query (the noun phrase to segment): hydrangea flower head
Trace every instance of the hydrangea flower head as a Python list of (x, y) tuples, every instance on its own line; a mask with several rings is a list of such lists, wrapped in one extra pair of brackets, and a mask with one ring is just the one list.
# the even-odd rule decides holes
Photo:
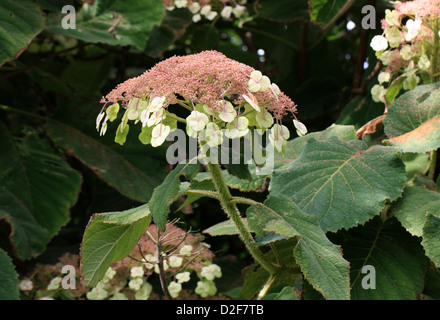
[[(119, 110), (125, 110), (117, 136), (117, 142), (124, 142), (130, 121), (141, 123), (144, 129), (140, 138), (143, 143), (150, 143), (154, 147), (162, 145), (169, 133), (177, 128), (177, 121), (185, 122), (188, 135), (195, 138), (204, 138), (207, 145), (215, 146), (223, 142), (224, 130), (230, 138), (243, 136), (251, 125), (264, 131), (272, 126), (281, 125), (282, 117), (297, 112), (295, 103), (281, 91), (277, 85), (271, 82), (269, 78), (253, 68), (237, 61), (230, 59), (216, 51), (205, 51), (200, 53), (186, 56), (175, 56), (160, 62), (140, 76), (128, 80), (118, 86), (102, 99), (104, 107), (97, 119), (96, 126), (102, 135), (106, 133), (108, 121), (115, 121)], [(188, 110), (188, 116), (184, 119), (171, 112), (169, 106), (180, 106)]]

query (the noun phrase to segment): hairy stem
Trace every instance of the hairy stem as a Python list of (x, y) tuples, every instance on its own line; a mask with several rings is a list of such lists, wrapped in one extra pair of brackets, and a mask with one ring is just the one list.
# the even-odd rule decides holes
[(438, 75), (437, 75), (439, 71), (438, 68), (438, 57), (440, 49), (439, 36), (438, 38), (439, 26), (439, 20), (438, 18), (434, 18), (433, 23), (434, 41), (433, 46), (433, 50), (431, 58), (431, 83), (434, 83), (438, 81)]
[(260, 291), (257, 297), (257, 300), (261, 300), (267, 293), (270, 288), (275, 281), (277, 276), (277, 274), (272, 274), (267, 281), (263, 287)]
[(272, 264), (258, 247), (252, 244), (254, 241), (253, 237), (245, 225), (241, 217), (240, 213), (232, 199), (232, 198), (220, 167), (218, 164), (213, 164), (208, 162), (207, 167), (211, 174), (215, 186), (218, 192), (220, 202), (223, 208), (236, 227), (240, 235), (240, 236), (246, 247), (255, 260), (257, 262), (272, 275), (277, 272), (277, 267)]
[(437, 150), (433, 150), (432, 152), (431, 150), (430, 163), (428, 175), (432, 180), (435, 180), (435, 175), (437, 159)]

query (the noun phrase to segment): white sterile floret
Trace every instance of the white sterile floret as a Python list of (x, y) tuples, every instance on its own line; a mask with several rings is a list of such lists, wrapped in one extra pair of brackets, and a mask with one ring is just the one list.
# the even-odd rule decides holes
[(200, 137), (201, 140), (206, 142), (209, 147), (215, 147), (223, 143), (223, 133), (221, 129), (214, 123), (210, 122), (211, 123), (208, 123), (205, 129), (200, 133), (202, 133)]
[(146, 282), (142, 284), (142, 286), (137, 291), (135, 295), (135, 299), (138, 300), (148, 300), (152, 291), (153, 288), (151, 284), (147, 282)]
[(168, 285), (168, 290), (172, 298), (176, 298), (179, 294), (182, 289), (182, 285), (180, 283), (173, 281)]
[(388, 72), (380, 72), (378, 76), (378, 80), (380, 84), (388, 82), (391, 80), (391, 74)]
[(250, 75), (250, 79), (248, 82), (248, 87), (249, 91), (253, 92), (264, 91), (270, 88), (270, 80), (267, 76), (263, 76), (261, 72), (257, 70), (254, 70)]
[(148, 110), (151, 112), (157, 111), (162, 108), (166, 98), (165, 96), (160, 96), (162, 97), (155, 97), (150, 103), (148, 107)]
[(281, 93), (281, 91), (278, 86), (274, 83), (272, 83), (269, 87), (274, 95), (278, 100), (278, 98)]
[(257, 99), (251, 94), (249, 92), (249, 95), (245, 95), (245, 94), (242, 95), (246, 102), (253, 108), (257, 111), (260, 112), (260, 108), (259, 108)]
[(129, 300), (127, 296), (124, 293), (120, 292), (115, 292), (112, 297), (109, 298), (109, 300), (116, 300), (120, 301), (125, 300)]
[(269, 139), (270, 141), (279, 152), (283, 153), (284, 147), (286, 143), (288, 138), (290, 137), (290, 133), (288, 129), (288, 128), (283, 125), (277, 124), (275, 124), (271, 129), (271, 131), (269, 135)]
[(188, 2), (187, 0), (175, 0), (175, 2), (174, 3), (176, 8), (183, 8), (187, 6)]
[(111, 280), (116, 274), (116, 270), (112, 269), (114, 268), (109, 267), (105, 274), (104, 278)]
[(200, 14), (204, 16), (207, 16), (211, 11), (211, 7), (210, 5), (206, 5), (202, 7), (200, 11)]
[(242, 116), (235, 121), (227, 124), (225, 132), (225, 136), (231, 139), (233, 139), (245, 136), (249, 131), (248, 127), (249, 125), (249, 121), (246, 117)]
[(199, 12), (200, 8), (200, 4), (197, 2), (193, 2), (188, 8), (191, 13), (193, 14), (197, 14)]
[(407, 31), (408, 30), (405, 36), (405, 40), (408, 41), (410, 41), (414, 39), (417, 35), (421, 27), (421, 25), (422, 21), (419, 19), (414, 20), (410, 19), (406, 22)]
[(106, 115), (102, 124), (102, 126), (100, 132), (100, 136), (106, 135), (105, 134), (107, 130), (107, 121), (109, 117), (110, 116)]
[(19, 282), (18, 285), (20, 291), (29, 291), (33, 290), (34, 286), (32, 281), (28, 279), (24, 279)]
[(135, 266), (137, 267), (132, 267), (130, 270), (130, 274), (131, 278), (133, 278), (142, 277), (144, 274), (144, 270), (142, 266)]
[(231, 16), (233, 8), (230, 6), (226, 6), (222, 9), (221, 14), (221, 16), (225, 19), (229, 19)]
[(150, 112), (146, 109), (142, 111), (140, 115), (140, 120), (142, 124), (143, 128), (144, 127), (146, 126), (148, 121), (150, 117)]
[(138, 291), (140, 289), (144, 282), (143, 278), (138, 277), (130, 280), (128, 284), (129, 288), (135, 291)]
[(256, 114), (255, 119), (259, 127), (259, 128), (264, 130), (269, 128), (273, 125), (274, 121), (274, 120), (271, 114), (265, 109), (263, 109), (262, 112)]
[(146, 123), (148, 127), (151, 127), (160, 123), (163, 117), (165, 112), (164, 109), (159, 109), (159, 110), (152, 113), (148, 119)]
[(219, 118), (225, 122), (232, 122), (235, 118), (236, 116), (236, 112), (233, 105), (228, 101), (221, 101), (220, 100), (219, 105), (222, 109), (220, 113), (218, 114)]
[(47, 290), (57, 290), (60, 286), (62, 279), (62, 278), (58, 276), (58, 277), (53, 278), (50, 282), (47, 287)]
[(203, 281), (199, 281), (195, 290), (195, 292), (203, 298), (205, 298), (208, 296), (212, 296), (216, 294), (217, 290), (215, 283), (212, 281), (205, 280)]
[(176, 268), (182, 266), (183, 261), (183, 257), (173, 255), (169, 257), (168, 262), (169, 266), (172, 268)]
[(385, 97), (387, 90), (382, 86), (377, 84), (372, 87), (371, 92), (373, 101), (378, 102), (385, 102)]
[(207, 115), (201, 112), (196, 111), (192, 111), (190, 115), (186, 118), (187, 124), (192, 130), (198, 132), (204, 129), (207, 124), (209, 123), (209, 119)]
[(101, 287), (96, 287), (94, 288), (86, 294), (87, 299), (92, 300), (103, 300), (108, 297), (108, 291)]
[(215, 264), (212, 264), (208, 266), (204, 266), (201, 271), (200, 275), (208, 280), (213, 280), (216, 278), (220, 278), (222, 277), (222, 273), (220, 268), (219, 266)]
[(395, 48), (399, 47), (402, 40), (402, 36), (399, 28), (397, 27), (392, 27), (385, 30), (385, 36), (390, 46), (390, 47)]
[(245, 12), (246, 11), (246, 7), (245, 6), (237, 5), (236, 5), (232, 11), (232, 12), (236, 18), (240, 18)]
[(188, 256), (192, 255), (192, 253), (193, 247), (190, 245), (185, 245), (181, 247), (179, 251), (179, 254), (183, 256)]
[(297, 130), (297, 132), (298, 136), (302, 136), (306, 135), (308, 131), (306, 126), (301, 122), (295, 119), (293, 122), (294, 125)]
[(190, 272), (186, 271), (184, 272), (178, 273), (176, 276), (177, 282), (180, 283), (184, 283), (190, 281)]
[(408, 45), (405, 45), (401, 48), (400, 53), (401, 57), (405, 60), (410, 60), (412, 58), (413, 54), (413, 52), (411, 46), (407, 44)]
[(387, 39), (383, 36), (380, 35), (376, 35), (372, 40), (370, 44), (374, 51), (382, 51), (387, 49), (388, 47), (388, 43)]
[(198, 14), (193, 15), (192, 20), (195, 24), (196, 23), (200, 21), (201, 19), (201, 15), (197, 13)]
[(96, 129), (99, 130), (100, 123), (102, 120), (105, 114), (106, 113), (103, 112), (99, 113), (99, 114), (96, 120)]
[(400, 26), (399, 15), (397, 11), (395, 10), (386, 9), (385, 12), (385, 19), (388, 25), (391, 26)]
[(418, 64), (421, 69), (427, 71), (431, 68), (431, 63), (427, 55), (425, 54), (423, 54), (420, 58)]
[(209, 12), (206, 16), (205, 15), (206, 19), (210, 20), (210, 21), (214, 19), (218, 14), (216, 11), (213, 11)]
[(163, 124), (159, 124), (153, 128), (152, 133), (151, 146), (156, 147), (162, 145), (165, 140), (169, 134), (171, 130), (170, 126), (162, 125)]

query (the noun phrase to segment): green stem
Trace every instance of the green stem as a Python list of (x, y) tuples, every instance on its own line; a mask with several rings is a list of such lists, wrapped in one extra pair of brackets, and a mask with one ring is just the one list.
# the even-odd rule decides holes
[(240, 213), (233, 200), (225, 180), (221, 169), (218, 164), (213, 164), (208, 162), (207, 167), (212, 176), (213, 182), (218, 192), (220, 202), (223, 208), (236, 227), (246, 247), (255, 260), (257, 262), (272, 275), (277, 272), (277, 267), (272, 264), (258, 247), (252, 244), (254, 241), (253, 237), (245, 225), (241, 217)]
[(263, 287), (260, 291), (258, 295), (257, 300), (261, 300), (267, 293), (270, 288), (275, 281), (277, 276), (277, 274), (272, 274), (267, 281)]
[(217, 192), (204, 190), (188, 190), (184, 192), (184, 195), (198, 195), (205, 196), (219, 200), (220, 198), (219, 194)]
[(14, 108), (4, 105), (0, 105), (0, 110), (3, 110), (8, 112), (12, 112), (37, 119), (47, 121), (52, 120), (50, 119), (33, 113), (18, 109)]
[(431, 60), (431, 83), (434, 83), (438, 81), (438, 71), (439, 73), (438, 66), (438, 57), (440, 49), (438, 31), (439, 33), (439, 21), (437, 17), (433, 19), (433, 27), (434, 37), (433, 50)]
[(433, 180), (435, 180), (435, 175), (437, 159), (437, 152), (438, 151), (435, 150), (431, 151), (430, 167), (429, 168), (428, 177), (432, 179)]
[(166, 117), (174, 119), (178, 121), (186, 124), (187, 123), (186, 120), (171, 113), (166, 113)]

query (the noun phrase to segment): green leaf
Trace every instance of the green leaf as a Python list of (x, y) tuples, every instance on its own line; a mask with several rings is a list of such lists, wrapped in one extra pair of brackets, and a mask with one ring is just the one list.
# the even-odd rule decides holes
[(314, 21), (322, 25), (327, 25), (340, 10), (345, 4), (345, 2), (340, 0), (309, 0), (312, 21)]
[(261, 300), (299, 300), (300, 296), (296, 288), (292, 287), (285, 287), (278, 293), (274, 293), (268, 294)]
[(385, 97), (388, 104), (392, 104), (395, 100), (399, 93), (403, 85), (403, 83), (405, 79), (405, 77), (400, 77), (394, 81), (393, 82), (389, 87), (387, 90), (386, 97)]
[(12, 259), (8, 256), (6, 252), (0, 249), (0, 300), (19, 300), (18, 283), (18, 275), (12, 262)]
[(328, 299), (349, 299), (350, 295), (349, 284), (349, 266), (342, 256), (340, 248), (329, 241), (319, 225), (316, 216), (306, 214), (299, 209), (294, 202), (284, 196), (274, 197), (270, 196), (264, 203), (264, 205), (255, 205), (248, 208), (247, 213), (249, 224), (252, 230), (259, 234), (267, 231), (272, 232), (289, 237), (299, 237), (299, 241), (293, 252), (295, 258), (306, 278), (310, 283)]
[[(51, 139), (59, 146), (68, 151), (91, 169), (111, 186), (116, 188), (122, 194), (132, 199), (143, 202), (148, 201), (155, 187), (159, 185), (164, 174), (159, 170), (157, 165), (158, 161), (151, 157), (152, 152), (136, 140), (138, 146), (134, 147), (125, 145), (124, 147), (115, 144), (112, 140), (108, 142), (103, 138), (90, 136), (74, 127), (57, 121), (50, 121), (47, 127), (47, 132)], [(90, 127), (94, 128), (93, 124), (90, 123)]]
[(27, 47), (35, 36), (41, 32), (44, 26), (44, 15), (39, 6), (35, 1), (27, 0), (16, 1), (14, 0), (3, 0), (0, 5), (0, 41), (1, 45), (0, 50), (0, 66), (9, 60), (17, 58)]
[(368, 94), (365, 96), (358, 95), (353, 99), (346, 105), (344, 107), (336, 123), (342, 125), (353, 125), (357, 129), (361, 128), (364, 125), (377, 117), (381, 116), (384, 112), (384, 104), (373, 101), (372, 96), (368, 90)]
[(407, 174), (407, 178), (410, 179), (417, 175), (418, 174), (424, 174), (429, 170), (430, 162), (430, 158), (429, 154), (423, 153), (422, 154), (418, 153), (405, 153), (403, 154), (402, 155), (402, 161), (404, 162)]
[(408, 232), (415, 236), (423, 237), (423, 228), (426, 223), (426, 218), (427, 214), (431, 214), (440, 217), (440, 193), (428, 190), (422, 187), (412, 186), (407, 186), (403, 194), (402, 198), (397, 201), (392, 207), (392, 212), (399, 221)]
[(174, 10), (172, 11), (167, 11), (160, 25), (154, 26), (148, 39), (146, 48), (145, 52), (149, 55), (154, 57), (158, 57), (163, 53), (180, 38), (184, 35), (186, 28), (192, 24), (192, 15), (189, 10)]
[(74, 29), (68, 28), (64, 29), (61, 22), (67, 16), (59, 12), (49, 13), (47, 20), (47, 24), (46, 31), (63, 35), (69, 37), (73, 37), (88, 42), (122, 46), (131, 45), (135, 46), (138, 50), (144, 50), (150, 33), (154, 26), (160, 23), (165, 13), (165, 9), (162, 2), (153, 0), (135, 1), (111, 0), (96, 0), (93, 5), (85, 4), (82, 7), (76, 14), (76, 25)]
[[(203, 233), (207, 233), (211, 236), (236, 235), (240, 234), (239, 233), (236, 227), (232, 221), (230, 220), (226, 220), (210, 227), (204, 230)], [(243, 221), (246, 227), (249, 228), (249, 225), (247, 220), (246, 217)]]
[(342, 141), (335, 137), (322, 141), (310, 139), (304, 150), (297, 159), (281, 169), (275, 170), (269, 188), (271, 195), (285, 195), (294, 201), (306, 213), (317, 215), (319, 223), (324, 231), (335, 231), (343, 228), (347, 229), (365, 222), (379, 213), (385, 205), (386, 200), (394, 201), (401, 195), (406, 177), (405, 168), (397, 153), (396, 149), (389, 147), (376, 146), (369, 148), (364, 141), (355, 140), (348, 142)]
[(310, 139), (314, 139), (322, 141), (334, 136), (339, 138), (340, 140), (345, 141), (356, 140), (356, 131), (353, 125), (343, 125), (333, 124), (326, 129), (322, 131), (310, 133), (302, 137), (298, 137), (294, 139), (287, 142), (285, 148), (286, 154), (283, 156), (277, 152), (275, 153), (274, 168), (277, 169), (284, 168), (289, 165), (292, 161), (296, 160), (301, 153), (304, 149)]
[(12, 241), (17, 250), (18, 256), (22, 259), (26, 259), (41, 251), (47, 243), (69, 220), (69, 208), (76, 202), (81, 183), (81, 176), (66, 163), (53, 149), (49, 142), (39, 138), (34, 132), (28, 133), (20, 142), (16, 142), (5, 127), (0, 123), (0, 147), (2, 151), (2, 157), (0, 157), (0, 186), (2, 184), (1, 197), (4, 201), (0, 207), (0, 215), (6, 218), (12, 226)]
[(167, 176), (160, 186), (155, 188), (149, 203), (149, 207), (152, 213), (153, 219), (155, 223), (159, 228), (164, 229), (167, 221), (170, 210), (169, 206), (170, 206), (174, 199), (178, 195), (180, 188), (180, 177), (184, 176), (188, 179), (192, 178), (196, 175), (200, 168), (199, 164), (189, 164), (178, 164)]
[(279, 0), (275, 1), (267, 0), (260, 0), (258, 7), (255, 8), (259, 16), (266, 19), (275, 21), (280, 22), (291, 22), (300, 19), (305, 19), (309, 20), (309, 12), (308, 1), (304, 0), (298, 0), (294, 1), (288, 0)]
[(438, 149), (440, 146), (440, 90), (439, 83), (426, 85), (419, 86), (412, 90), (408, 91), (395, 100), (394, 103), (389, 106), (388, 113), (384, 120), (384, 130), (388, 137), (385, 142), (397, 147), (406, 152), (414, 152), (421, 153)]
[(10, 239), (17, 252), (18, 256), (24, 259), (33, 257), (44, 251), (48, 237), (49, 239), (48, 231), (39, 224), (33, 214), (19, 198), (2, 186), (0, 189), (0, 220), (4, 219), (8, 223), (10, 224), (11, 230)]
[(140, 207), (120, 212), (113, 212), (97, 214), (93, 215), (86, 229), (81, 248), (81, 261), (82, 275), (87, 285), (94, 286), (102, 279), (112, 262), (121, 260), (125, 257), (133, 250), (139, 239), (147, 229), (151, 221), (151, 217), (147, 203)]
[(422, 244), (425, 250), (426, 254), (434, 263), (438, 267), (440, 267), (440, 209), (437, 210), (438, 216), (433, 215), (429, 213), (427, 215), (425, 224), (423, 228), (423, 239)]
[[(341, 231), (329, 237), (332, 242), (341, 244), (344, 256), (350, 263), (351, 291), (352, 300), (403, 300), (418, 299), (424, 287), (424, 279), (429, 265), (419, 241), (406, 232), (395, 218), (383, 222), (379, 216), (362, 226), (346, 231)], [(363, 281), (367, 282), (369, 276), (373, 276), (372, 271), (362, 270), (364, 266), (372, 266), (375, 271), (375, 290), (362, 285)]]

